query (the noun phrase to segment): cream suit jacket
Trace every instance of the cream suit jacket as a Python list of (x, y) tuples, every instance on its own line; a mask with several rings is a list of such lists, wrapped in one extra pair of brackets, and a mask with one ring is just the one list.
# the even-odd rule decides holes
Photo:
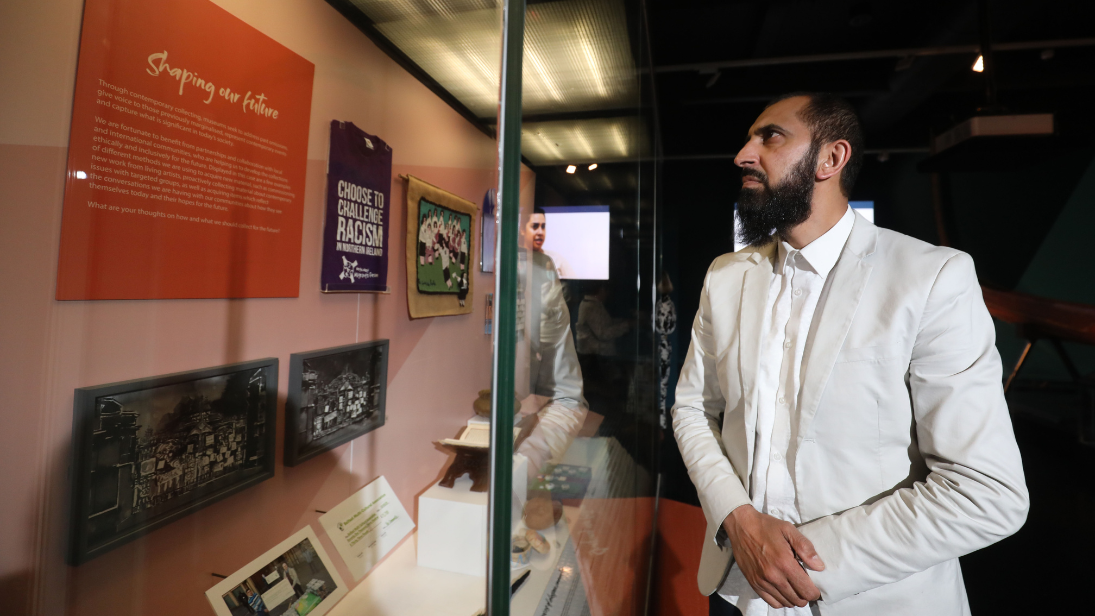
[[(812, 542), (827, 568), (809, 574), (823, 596), (816, 606), (823, 615), (958, 615), (970, 613), (957, 558), (1017, 532), (1027, 518), (1028, 498), (1022, 466), (1001, 384), (1002, 371), (992, 322), (984, 303), (971, 258), (963, 252), (931, 245), (875, 226), (857, 213), (851, 235), (827, 280), (805, 347), (797, 420), (791, 434), (798, 452), (789, 463), (795, 482), (802, 533)], [(774, 242), (762, 249), (748, 249), (717, 258), (709, 269), (676, 393), (673, 429), (708, 522), (698, 577), (700, 591), (709, 595), (720, 587), (734, 558), (729, 547), (720, 544), (716, 535), (728, 513), (749, 502), (757, 410), (756, 378), (763, 314), (773, 269)]]

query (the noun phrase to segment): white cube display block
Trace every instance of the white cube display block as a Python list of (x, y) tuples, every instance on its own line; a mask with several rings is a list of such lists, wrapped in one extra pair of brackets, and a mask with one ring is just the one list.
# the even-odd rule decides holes
[(453, 488), (446, 488), (436, 484), (419, 497), (419, 526), (417, 550), (418, 565), (447, 571), (485, 577), (486, 563), (488, 512), (488, 493), (471, 492), (472, 480), (466, 476), (456, 480)]
[[(417, 562), (420, 566), (485, 578), (487, 564), (488, 492), (471, 492), (472, 480), (466, 476), (456, 480), (452, 489), (435, 484), (419, 497), (418, 513)], [(519, 521), (527, 490), (527, 458), (518, 454), (514, 459), (514, 520)]]

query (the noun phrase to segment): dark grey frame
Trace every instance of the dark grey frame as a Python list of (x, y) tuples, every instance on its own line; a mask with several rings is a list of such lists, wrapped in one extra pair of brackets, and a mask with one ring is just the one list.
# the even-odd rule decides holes
[[(279, 361), (276, 357), (257, 360), (77, 389), (74, 394), (73, 449), (70, 464), (70, 495), (68, 548), (66, 556), (68, 564), (75, 566), (86, 562), (214, 503), (253, 486), (274, 476), (277, 408), (277, 386)], [(90, 485), (92, 445), (96, 400), (101, 397), (128, 393), (259, 369), (265, 370), (266, 384), (265, 422), (267, 429), (264, 436), (265, 454), (261, 464), (238, 481), (227, 485), (198, 488), (176, 508), (160, 514), (93, 546), (88, 545), (88, 521), (90, 513)]]
[[(307, 352), (291, 354), (290, 361), (288, 391), (285, 414), (284, 465), (291, 467), (298, 465), (314, 457), (331, 450), (385, 425), (388, 363), (390, 350), (389, 339), (380, 339), (372, 341), (328, 348)], [(303, 364), (304, 360), (374, 348), (381, 346), (379, 411), (381, 418), (379, 425), (365, 430), (356, 431), (346, 430), (346, 433), (325, 446), (306, 453), (300, 453), (301, 445), (297, 438), (299, 431), (298, 421), (302, 392)]]

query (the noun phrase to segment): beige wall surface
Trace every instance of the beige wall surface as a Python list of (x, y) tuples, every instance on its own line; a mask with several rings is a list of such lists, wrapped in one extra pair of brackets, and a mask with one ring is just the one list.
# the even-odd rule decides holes
[[(53, 301), (60, 230), (66, 155), (82, 8), (81, 0), (19, 0), (0, 4), (0, 162), (0, 389), (0, 590), (5, 614), (75, 615), (210, 614), (203, 592), (219, 580), (212, 573), (227, 575), (305, 525), (312, 524), (333, 556), (333, 548), (316, 522), (318, 516), (379, 475), (385, 475), (408, 510), (416, 513), (416, 497), (441, 475), (448, 458), (431, 441), (454, 435), (471, 413), (471, 402), (490, 381), (490, 338), (483, 334), (485, 294), (493, 291), (493, 276), (477, 274), (472, 315), (410, 321), (406, 305), (404, 184), (395, 176), (410, 173), (477, 203), (495, 180), (496, 145), (387, 57), (323, 0), (217, 0), (219, 5), (316, 65), (306, 186), (300, 297), (285, 299), (62, 302)], [(275, 477), (76, 568), (64, 564), (73, 389), (269, 356), (279, 357), (278, 464)], [(350, 121), (386, 140), (394, 150), (389, 279), (391, 295), (318, 293), (328, 127), (331, 119)], [(282, 422), (290, 353), (379, 338), (391, 339), (386, 426), (295, 468), (281, 467)], [(526, 195), (531, 195), (532, 174), (525, 171)], [(344, 579), (353, 584), (348, 571), (334, 555)]]

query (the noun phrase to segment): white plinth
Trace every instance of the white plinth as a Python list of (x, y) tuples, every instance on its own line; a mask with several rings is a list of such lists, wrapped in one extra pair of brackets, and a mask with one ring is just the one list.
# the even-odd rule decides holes
[[(408, 538), (355, 587), (326, 616), (473, 616), (483, 609), (486, 594), (484, 577), (475, 578), (415, 565), (415, 538)], [(524, 613), (531, 614), (535, 607)]]
[[(436, 484), (419, 497), (417, 562), (419, 566), (485, 578), (487, 567), (488, 529), (488, 493), (471, 492), (472, 480), (465, 476), (456, 480), (453, 488), (446, 488)], [(514, 456), (514, 486), (512, 503), (514, 529), (519, 522), (527, 491), (527, 458), (519, 454)]]
[(479, 493), (470, 491), (472, 483), (470, 478), (462, 477), (456, 480), (453, 489), (435, 485), (419, 497), (419, 524), (417, 561), (420, 566), (485, 578), (487, 546), (488, 496), (486, 492)]

